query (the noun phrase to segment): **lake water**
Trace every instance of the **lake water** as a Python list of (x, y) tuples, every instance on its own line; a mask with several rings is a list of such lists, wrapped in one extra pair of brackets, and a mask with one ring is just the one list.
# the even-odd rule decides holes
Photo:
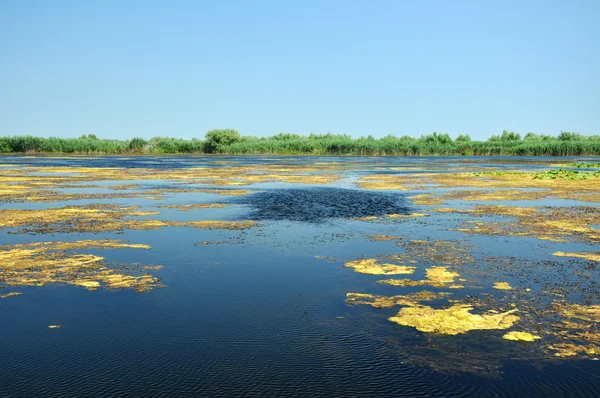
[[(426, 185), (409, 185), (407, 190), (359, 188), (357, 181), (367, 176), (485, 171), (545, 171), (557, 163), (587, 160), (583, 158), (449, 158), (255, 157), (187, 157), (0, 157), (0, 175), (19, 169), (27, 176), (63, 175), (50, 168), (109, 168), (200, 171), (248, 167), (276, 175), (275, 167), (298, 168), (303, 175), (336, 175), (331, 183), (295, 183), (276, 179), (241, 185), (225, 185), (174, 178), (121, 180), (88, 179), (70, 187), (51, 187), (65, 193), (119, 193), (106, 187), (118, 184), (139, 184), (127, 192), (168, 190), (159, 197), (60, 198), (56, 201), (0, 200), (0, 210), (57, 208), (93, 204), (134, 205), (160, 214), (140, 217), (181, 222), (192, 220), (257, 221), (256, 227), (240, 230), (195, 228), (183, 226), (112, 231), (64, 230), (41, 232), (29, 225), (0, 229), (0, 242), (5, 246), (38, 242), (59, 242), (112, 239), (147, 245), (152, 249), (85, 249), (78, 252), (104, 257), (108, 268), (126, 269), (140, 265), (163, 267), (149, 272), (164, 285), (141, 293), (132, 288), (91, 290), (68, 283), (46, 283), (41, 286), (9, 284), (0, 278), (0, 294), (14, 290), (24, 294), (0, 300), (0, 397), (83, 396), (465, 396), (600, 396), (600, 363), (594, 354), (582, 353), (566, 358), (556, 357), (548, 349), (552, 319), (526, 323), (523, 307), (542, 308), (549, 286), (572, 289), (562, 299), (582, 305), (598, 305), (598, 272), (593, 261), (554, 257), (553, 252), (599, 252), (599, 244), (573, 239), (562, 243), (529, 237), (457, 232), (462, 223), (474, 219), (471, 214), (432, 212), (438, 206), (417, 204), (410, 196), (431, 192)], [(486, 300), (499, 312), (517, 308), (521, 320), (507, 330), (474, 330), (454, 335), (424, 332), (389, 321), (403, 306), (380, 308), (346, 303), (348, 292), (388, 296), (410, 294), (424, 290), (452, 294), (426, 303), (435, 308)], [(435, 256), (455, 249), (458, 259), (448, 266), (461, 275), (463, 288), (385, 285), (377, 281), (393, 278), (422, 279), (428, 267), (441, 265)], [(343, 266), (353, 260), (390, 256), (408, 252), (405, 264), (416, 267), (413, 275), (368, 275)], [(509, 341), (501, 338), (509, 330), (520, 330), (537, 322), (545, 326), (536, 342)], [(514, 206), (599, 206), (565, 198), (513, 201)], [(232, 196), (191, 190), (176, 192), (180, 188), (251, 189), (248, 195)], [(410, 241), (445, 242), (426, 253), (411, 251)], [(460, 209), (499, 202), (455, 200), (444, 205)], [(180, 210), (173, 205), (199, 204), (226, 203), (227, 207)], [(509, 282), (513, 291), (492, 289), (492, 282)], [(597, 322), (587, 320), (588, 331), (597, 332)], [(397, 236), (388, 240), (372, 240), (373, 236)], [(473, 262), (458, 260), (467, 254)], [(389, 213), (408, 217), (388, 218)], [(423, 218), (409, 215), (427, 213)]]

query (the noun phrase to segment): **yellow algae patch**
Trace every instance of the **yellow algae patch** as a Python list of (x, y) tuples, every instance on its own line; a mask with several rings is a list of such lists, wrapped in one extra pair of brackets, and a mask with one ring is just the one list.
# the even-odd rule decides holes
[(546, 346), (551, 350), (555, 351), (554, 356), (560, 357), (564, 357), (575, 356), (579, 354), (596, 355), (600, 355), (600, 347), (595, 345), (578, 345), (570, 343), (559, 343)]
[(568, 318), (572, 318), (595, 322), (600, 322), (600, 305), (593, 305), (587, 306), (576, 304), (564, 304), (556, 302), (555, 301), (554, 305), (558, 313)]
[(524, 190), (496, 190), (492, 191), (478, 190), (461, 190), (446, 192), (441, 196), (441, 200), (454, 200), (477, 201), (509, 201), (532, 200), (537, 200), (548, 197), (551, 193), (551, 191), (545, 189), (540, 191), (536, 190), (522, 191)]
[(591, 253), (571, 252), (557, 252), (553, 253), (554, 256), (565, 257), (573, 257), (580, 258), (593, 261), (600, 262), (600, 253)]
[(379, 283), (397, 286), (422, 286), (427, 285), (440, 288), (444, 287), (455, 288), (461, 288), (464, 286), (454, 284), (455, 278), (459, 276), (459, 274), (452, 271), (448, 271), (447, 267), (443, 266), (432, 266), (426, 270), (426, 279), (422, 280), (398, 279), (380, 280)]
[(534, 200), (549, 197), (578, 200), (592, 202), (600, 202), (600, 196), (597, 187), (600, 182), (600, 173), (581, 173), (572, 175), (568, 172), (553, 171), (544, 173), (534, 172), (505, 172), (501, 171), (478, 173), (469, 172), (447, 173), (430, 173), (391, 175), (372, 175), (361, 178), (358, 182), (359, 187), (366, 189), (386, 189), (407, 190), (409, 185), (413, 185), (426, 183), (445, 188), (482, 188), (495, 189), (494, 191), (484, 190), (472, 190), (452, 191), (439, 195), (427, 194), (414, 196), (415, 203), (425, 205), (440, 204), (447, 200), (489, 201)]
[(447, 267), (439, 266), (434, 266), (426, 269), (426, 278), (435, 284), (446, 284), (453, 283), (455, 278), (459, 276), (458, 272), (448, 271)]
[(350, 305), (369, 305), (375, 308), (389, 308), (397, 305), (408, 306), (418, 305), (419, 302), (424, 301), (429, 301), (448, 296), (450, 293), (435, 293), (427, 291), (424, 291), (407, 295), (384, 296), (360, 293), (347, 293), (346, 303)]
[(512, 290), (512, 288), (508, 282), (494, 282), (493, 287), (494, 288), (500, 290)]
[(2, 294), (0, 295), (0, 299), (4, 299), (10, 297), (18, 296), (24, 294), (21, 292), (8, 292), (10, 293)]
[[(480, 193), (464, 194), (464, 200), (535, 200), (545, 197), (552, 197), (593, 202), (600, 202), (600, 194), (597, 187), (600, 182), (600, 173), (589, 173), (569, 174), (571, 172), (551, 171), (542, 173), (536, 172), (499, 172), (438, 174), (427, 177), (432, 181), (442, 187), (494, 188), (516, 188), (525, 189), (532, 188), (545, 191), (524, 191), (520, 192), (513, 190), (506, 193), (497, 192), (493, 193)], [(447, 198), (463, 199), (459, 193), (454, 197), (450, 193)]]
[(404, 214), (393, 213), (380, 216), (367, 216), (352, 218), (353, 220), (362, 221), (373, 221), (386, 218), (393, 219), (405, 219), (419, 217), (428, 217), (430, 214), (420, 213), (414, 213)]
[(142, 185), (136, 184), (123, 184), (119, 185), (110, 185), (105, 187), (112, 190), (121, 190), (138, 189), (142, 188)]
[(151, 230), (166, 227), (187, 227), (213, 229), (228, 229), (235, 230), (255, 227), (257, 223), (249, 220), (239, 221), (202, 220), (198, 221), (169, 221), (150, 219), (138, 219), (130, 218), (159, 214), (158, 212), (141, 211), (135, 206), (118, 206), (105, 204), (101, 205), (73, 206), (40, 210), (26, 210), (14, 209), (0, 210), (0, 228), (14, 228), (21, 227), (18, 233), (44, 233), (67, 232), (96, 232), (119, 231), (124, 229)]
[(183, 211), (188, 211), (198, 209), (221, 208), (228, 206), (228, 204), (219, 203), (216, 203), (212, 204), (175, 204), (159, 206), (158, 207), (163, 208), (178, 209), (176, 210)]
[(444, 201), (437, 196), (432, 194), (421, 194), (419, 195), (410, 196), (407, 198), (413, 199), (413, 203), (420, 205), (442, 205)]
[(373, 190), (407, 190), (410, 188), (405, 185), (398, 183), (383, 181), (371, 181), (367, 182), (360, 182), (358, 186), (362, 189)]
[(401, 238), (399, 236), (387, 235), (363, 235), (365, 236), (369, 239), (373, 241), (386, 241), (397, 240)]
[(430, 214), (422, 213), (411, 213), (407, 214), (388, 214), (385, 216), (393, 219), (396, 218), (403, 218), (422, 217), (428, 217), (429, 215)]
[(541, 338), (540, 336), (534, 335), (528, 332), (522, 332), (512, 331), (503, 335), (502, 338), (507, 340), (518, 341), (532, 342), (536, 340)]
[(144, 291), (159, 286), (158, 279), (148, 274), (137, 274), (134, 268), (129, 267), (127, 273), (107, 267), (102, 256), (74, 253), (70, 250), (81, 249), (119, 249), (126, 248), (149, 249), (147, 245), (128, 244), (123, 241), (107, 240), (93, 241), (87, 240), (68, 242), (41, 242), (0, 247), (0, 285), (17, 286), (41, 286), (51, 283), (62, 283), (84, 287), (91, 291), (103, 286), (110, 288), (120, 288), (129, 287), (134, 288), (138, 291)]
[[(169, 189), (140, 190), (141, 186), (130, 182), (154, 180), (169, 181), (176, 181), (182, 184), (202, 184), (220, 186), (234, 186), (273, 181), (307, 184), (329, 184), (340, 179), (340, 175), (332, 174), (332, 170), (340, 170), (339, 166), (322, 165), (318, 167), (265, 165), (243, 166), (168, 169), (138, 168), (49, 167), (22, 167), (17, 170), (7, 170), (0, 178), (0, 199), (4, 201), (21, 202), (47, 202), (64, 200), (125, 198), (135, 198), (162, 199), (165, 192), (204, 192), (225, 195), (245, 195), (253, 191), (248, 190), (188, 189), (176, 191)], [(128, 182), (121, 185), (98, 185), (94, 187), (123, 192), (113, 193), (71, 193), (62, 191), (61, 188), (89, 188), (95, 186), (85, 183), (94, 181)], [(136, 192), (124, 192), (132, 189)]]
[(434, 309), (428, 306), (418, 306), (402, 308), (396, 316), (388, 318), (391, 321), (403, 326), (408, 326), (413, 327), (422, 332), (455, 335), (465, 333), (474, 330), (508, 329), (520, 318), (515, 315), (511, 315), (518, 310), (512, 310), (502, 313), (497, 313), (489, 312), (483, 315), (471, 313), (473, 306), (457, 304), (445, 309)]
[(361, 177), (356, 183), (361, 189), (376, 190), (405, 190), (414, 189), (413, 185), (421, 184), (424, 182), (424, 178), (429, 174), (420, 173), (422, 174), (375, 174)]
[(40, 210), (32, 210), (12, 209), (0, 210), (0, 227), (7, 228), (13, 228), (23, 226), (30, 226), (34, 225), (47, 226), (53, 224), (80, 223), (91, 223), (96, 224), (102, 221), (120, 219), (126, 216), (143, 216), (159, 214), (158, 212), (137, 211), (139, 207), (131, 206), (119, 206), (106, 204), (104, 205), (70, 206), (61, 208), (52, 208)]
[(378, 219), (378, 217), (376, 216), (363, 216), (365, 217), (361, 217), (353, 218), (353, 220), (360, 221), (373, 221)]
[(238, 190), (230, 189), (232, 190), (220, 189), (199, 189), (198, 191), (200, 192), (214, 194), (223, 195), (240, 196), (247, 195), (253, 192), (254, 191), (248, 190)]
[(474, 213), (475, 211), (471, 209), (459, 209), (451, 207), (442, 207), (438, 208), (435, 208), (430, 211), (432, 211), (438, 213), (450, 213), (465, 214)]
[(81, 286), (86, 288), (90, 290), (94, 290), (100, 287), (101, 286), (99, 282), (97, 281), (87, 281), (83, 280), (81, 281), (75, 281), (71, 284), (78, 286)]
[(473, 215), (491, 215), (510, 216), (514, 217), (516, 221), (500, 222), (477, 222), (471, 221), (463, 223), (461, 228), (455, 230), (468, 233), (513, 236), (528, 236), (546, 240), (564, 242), (569, 238), (587, 242), (600, 242), (600, 231), (591, 226), (600, 224), (600, 208), (580, 206), (574, 207), (547, 207), (543, 208), (527, 207), (517, 207), (498, 205), (491, 206), (476, 206)]
[(390, 264), (381, 264), (375, 259), (364, 259), (360, 260), (350, 261), (344, 264), (345, 267), (353, 268), (358, 273), (374, 275), (386, 275), (407, 274), (411, 274), (415, 271), (415, 266), (409, 266)]

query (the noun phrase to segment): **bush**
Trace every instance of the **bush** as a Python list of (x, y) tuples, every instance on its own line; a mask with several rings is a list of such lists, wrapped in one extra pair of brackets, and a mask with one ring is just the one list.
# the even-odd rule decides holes
[(210, 153), (216, 153), (221, 151), (225, 147), (236, 143), (241, 140), (241, 137), (237, 130), (231, 129), (222, 129), (220, 130), (211, 130), (206, 133), (205, 137), (204, 148), (205, 152)]
[(148, 143), (147, 141), (141, 138), (134, 138), (129, 141), (128, 146), (129, 150), (133, 152), (143, 152), (145, 148)]

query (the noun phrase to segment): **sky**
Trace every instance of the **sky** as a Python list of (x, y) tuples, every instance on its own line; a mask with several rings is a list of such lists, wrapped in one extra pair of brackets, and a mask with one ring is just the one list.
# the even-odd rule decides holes
[(0, 0), (0, 134), (75, 137), (91, 133), (103, 138), (170, 136), (182, 138), (203, 137), (208, 129), (234, 128), (244, 135), (267, 136), (279, 133), (342, 133), (354, 136), (419, 135), (426, 133), (470, 134), (476, 140), (504, 131), (558, 134), (561, 130), (600, 135), (600, 0), (461, 1), (399, 0), (352, 1), (169, 0), (69, 1)]

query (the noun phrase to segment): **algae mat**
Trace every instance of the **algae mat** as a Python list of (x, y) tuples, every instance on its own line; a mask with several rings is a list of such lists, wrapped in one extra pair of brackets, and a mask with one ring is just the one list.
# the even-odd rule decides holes
[(600, 331), (600, 173), (577, 165), (598, 163), (598, 158), (460, 158), (208, 157), (28, 157), (4, 156), (0, 176), (0, 324), (0, 396), (111, 396), (115, 395), (260, 396), (377, 396), (600, 395)]

